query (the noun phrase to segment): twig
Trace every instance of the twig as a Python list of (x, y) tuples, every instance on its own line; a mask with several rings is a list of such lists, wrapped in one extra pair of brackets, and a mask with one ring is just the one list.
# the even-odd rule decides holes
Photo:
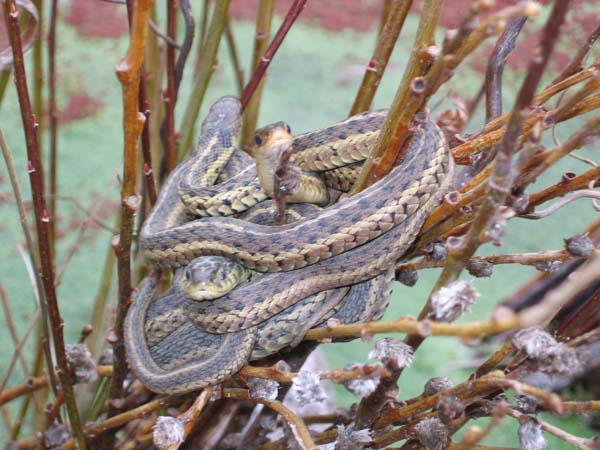
[[(515, 47), (517, 38), (521, 30), (527, 19), (527, 16), (519, 16), (510, 20), (506, 28), (498, 40), (487, 65), (485, 81), (486, 105), (486, 123), (498, 117), (502, 114), (502, 78), (503, 72), (507, 58), (511, 54)], [(495, 157), (495, 148), (493, 147), (486, 151), (484, 150), (478, 157), (473, 164), (467, 167), (460, 176), (458, 186), (461, 187)]]
[(306, 0), (294, 0), (274, 38), (262, 57), (259, 64), (245, 88), (242, 94), (241, 99), (242, 108), (245, 109), (268, 67), (288, 32), (291, 27), (305, 6)]
[[(161, 127), (161, 137), (163, 144), (165, 166), (161, 173), (170, 173), (174, 168), (177, 162), (176, 153), (175, 118), (175, 105), (176, 101), (175, 80), (175, 48), (172, 46), (167, 46), (166, 55), (166, 69), (167, 87), (163, 95), (165, 113)], [(176, 38), (177, 30), (177, 0), (167, 0), (165, 4), (167, 11), (167, 36), (172, 40)]]
[[(184, 434), (182, 441), (182, 443), (185, 439), (193, 430), (196, 420), (210, 399), (213, 392), (213, 387), (207, 387), (198, 395), (193, 404), (189, 409), (177, 417), (184, 425)], [(168, 450), (177, 450), (181, 444), (176, 444), (169, 447)]]
[[(353, 369), (340, 369), (318, 373), (321, 380), (329, 380), (338, 384), (342, 384), (349, 380), (368, 377), (381, 376), (386, 373), (386, 369), (378, 365), (372, 364), (366, 364)], [(290, 383), (297, 375), (297, 373), (280, 370), (274, 366), (264, 367), (244, 366), (238, 375), (246, 378), (251, 377), (256, 377), (269, 379), (284, 383)]]
[(276, 411), (286, 421), (299, 445), (304, 449), (311, 450), (317, 450), (318, 448), (315, 444), (311, 436), (309, 431), (303, 421), (291, 410), (284, 405), (279, 401), (270, 401), (257, 397), (250, 397), (249, 392), (246, 390), (241, 389), (225, 388), (223, 391), (223, 398), (232, 398), (244, 400), (250, 400), (264, 405)]
[(583, 61), (585, 57), (588, 53), (600, 35), (600, 23), (592, 31), (585, 42), (578, 50), (573, 59), (569, 63), (554, 79), (549, 85), (554, 85), (581, 70)]
[(107, 304), (108, 295), (110, 291), (114, 274), (114, 267), (116, 259), (113, 249), (109, 248), (107, 252), (106, 258), (104, 263), (100, 286), (93, 302), (93, 310), (91, 323), (93, 328), (93, 334), (88, 343), (88, 347), (93, 355), (97, 354), (99, 349), (99, 345), (104, 334), (104, 316)]
[[(258, 68), (262, 58), (265, 57), (271, 35), (271, 25), (274, 12), (275, 0), (260, 0), (257, 16), (254, 43), (253, 55), (251, 64), (250, 73), (255, 73)], [(251, 96), (244, 102), (244, 94), (242, 90), (242, 103), (244, 110), (241, 138), (241, 144), (243, 148), (250, 149), (252, 148), (254, 133), (256, 129), (257, 122), (262, 93), (265, 83), (265, 78), (262, 77)]]
[[(11, 153), (1, 129), (0, 130), (0, 145), (6, 165), (18, 209), (20, 222), (27, 246), (28, 258), (32, 268), (38, 267), (37, 256), (33, 239), (30, 232), (27, 219), (27, 213), (25, 207), (23, 198)], [(50, 331), (48, 327), (48, 310), (42, 280), (40, 274), (37, 270), (32, 270), (33, 278), (33, 286), (36, 296), (41, 314), (43, 335), (41, 342), (46, 364), (51, 377), (53, 391), (56, 395), (58, 385), (55, 378), (53, 369), (54, 365), (50, 348)]]
[[(511, 163), (513, 155), (517, 148), (517, 142), (521, 133), (525, 119), (524, 109), (533, 102), (535, 90), (540, 80), (554, 46), (570, 2), (566, 0), (557, 0), (550, 17), (544, 28), (540, 43), (539, 57), (534, 58), (531, 63), (526, 77), (521, 87), (495, 159), (495, 165), (493, 173), (489, 179), (486, 196), (475, 217), (467, 233), (458, 244), (448, 249), (447, 263), (444, 269), (432, 291), (432, 295), (442, 287), (457, 279), (468, 261), (473, 255), (480, 244), (484, 232), (495, 215), (498, 208), (502, 206), (512, 184), (514, 176)], [(431, 297), (428, 304), (418, 317), (423, 318), (429, 314)]]
[[(0, 390), (0, 405), (5, 404), (21, 396), (39, 389), (48, 387), (49, 383), (49, 376), (41, 376), (39, 377), (28, 377), (24, 383), (5, 390)], [(112, 376), (112, 366), (97, 366), (96, 370), (100, 376), (105, 377)], [(33, 328), (36, 317), (32, 319), (28, 327), (28, 330)], [(25, 335), (20, 344), (22, 346), (25, 339)]]
[(378, 86), (388, 63), (389, 59), (404, 23), (409, 10), (412, 4), (412, 0), (393, 0), (386, 2), (385, 9), (381, 22), (382, 26), (379, 34), (376, 48), (365, 70), (362, 81), (350, 112), (350, 116), (357, 114), (370, 108)]
[[(10, 391), (10, 389), (4, 390), (11, 376), (17, 361), (18, 357), (27, 341), (29, 336), (35, 327), (36, 323), (40, 316), (39, 311), (36, 311), (29, 323), (26, 330), (15, 349), (15, 351), (11, 359), (6, 372), (0, 384), (0, 406), (6, 402), (1, 400), (4, 399), (5, 393)], [(46, 387), (48, 382), (48, 377), (46, 377)]]
[[(472, 257), (469, 261), (483, 261), (494, 265), (511, 264), (534, 265), (537, 263), (547, 261), (565, 261), (572, 256), (565, 250), (545, 250), (547, 251), (533, 252), (515, 253), (481, 256)], [(396, 272), (407, 272), (431, 268), (445, 267), (445, 260), (437, 260), (429, 257), (425, 257), (415, 262), (398, 264), (396, 267)]]
[(215, 67), (216, 57), (220, 42), (226, 23), (230, 0), (217, 0), (214, 7), (210, 25), (205, 43), (200, 49), (202, 57), (198, 59), (196, 66), (196, 72), (193, 80), (192, 90), (193, 94), (188, 101), (180, 128), (181, 139), (179, 143), (177, 154), (177, 159), (181, 160), (186, 153), (191, 149), (194, 136), (194, 125), (198, 116), (207, 88)]
[(238, 91), (238, 95), (241, 96), (244, 86), (244, 73), (240, 62), (236, 43), (232, 28), (231, 22), (228, 18), (226, 25), (225, 31), (226, 35), (226, 40), (228, 47), (230, 55), (237, 86)]
[[(596, 448), (593, 444), (591, 439), (584, 438), (573, 435), (538, 418), (534, 419), (539, 423), (542, 429), (557, 437), (571, 445), (572, 445), (581, 450), (593, 450)], [(528, 416), (510, 408), (507, 413), (521, 422), (528, 420), (532, 420)]]
[(19, 14), (14, 0), (4, 0), (4, 15), (12, 49), (16, 84), (19, 100), (28, 153), (30, 178), (36, 220), (42, 277), (52, 331), (56, 357), (59, 369), (59, 375), (73, 434), (81, 450), (85, 450), (86, 446), (66, 358), (63, 331), (54, 284), (54, 278), (50, 240), (49, 218), (44, 197), (44, 178), (37, 137), (37, 120), (32, 112), (27, 85), (19, 25)]
[[(113, 330), (115, 338), (113, 345), (114, 373), (110, 389), (108, 417), (114, 416), (117, 412), (123, 384), (127, 370), (123, 333), (123, 322), (131, 301), (132, 290), (131, 281), (131, 248), (134, 218), (140, 202), (136, 190), (137, 156), (137, 145), (144, 123), (144, 115), (139, 112), (139, 94), (140, 72), (147, 35), (147, 19), (154, 0), (139, 0), (132, 12), (130, 44), (127, 54), (116, 64), (116, 72), (122, 87), (123, 97), (123, 123), (124, 137), (123, 160), (123, 172), (121, 194), (121, 225), (120, 234), (113, 239), (113, 245), (117, 259), (118, 275), (118, 305)], [(105, 441), (106, 446), (111, 447), (112, 436)]]
[(355, 194), (385, 176), (398, 161), (402, 161), (411, 138), (409, 132), (411, 123), (417, 112), (422, 111), (427, 101), (451, 75), (461, 61), (499, 28), (499, 24), (514, 15), (537, 15), (537, 9), (532, 2), (527, 2), (511, 7), (506, 8), (482, 21), (476, 29), (472, 31), (472, 20), (482, 9), (479, 2), (474, 3), (455, 35), (445, 43), (440, 56), (438, 47), (434, 45), (434, 33), (439, 17), (442, 2), (426, 3), (411, 56), (401, 83), (384, 124), (377, 144), (365, 162), (351, 193)]
[(587, 189), (575, 191), (566, 195), (560, 200), (556, 201), (555, 203), (548, 207), (540, 211), (533, 213), (524, 214), (519, 217), (537, 220), (548, 216), (554, 213), (566, 205), (572, 202), (581, 198), (589, 198), (600, 199), (600, 191), (598, 191)]
[(164, 34), (160, 29), (158, 25), (151, 19), (149, 19), (148, 24), (150, 28), (154, 33), (157, 36), (165, 42), (168, 46), (179, 50), (181, 47), (173, 38), (168, 35)]
[(0, 301), (2, 304), (2, 309), (3, 309), (7, 327), (15, 348), (15, 356), (19, 361), (24, 374), (29, 374), (29, 369), (27, 363), (23, 356), (22, 352), (18, 348), (19, 344), (19, 340), (16, 329), (12, 314), (10, 305), (7, 297), (6, 292), (1, 282), (0, 283)]
[[(435, 33), (444, 1), (427, 0), (424, 5), (413, 49), (400, 85), (385, 121), (377, 144), (365, 162), (350, 194), (355, 194), (387, 173), (397, 159), (402, 160), (406, 147), (404, 146), (410, 138), (408, 131), (410, 123), (416, 110), (407, 110), (407, 104), (414, 93), (411, 87), (415, 79), (425, 74), (426, 68), (431, 62), (433, 56), (430, 50), (434, 43)], [(369, 428), (376, 419), (387, 400), (387, 392), (395, 381), (402, 371), (396, 371), (394, 375), (381, 380), (375, 391), (361, 400), (358, 407), (356, 418), (356, 425), (357, 429)]]
[[(58, 0), (52, 0), (51, 5), (49, 26), (48, 33), (48, 107), (50, 142), (50, 181), (49, 186), (50, 194), (49, 211), (50, 217), (57, 218), (56, 202), (57, 186), (57, 182), (58, 122), (58, 114), (56, 96), (56, 49), (57, 43), (56, 35)], [(51, 229), (50, 234), (52, 255), (55, 255), (56, 225), (56, 220), (50, 222)]]

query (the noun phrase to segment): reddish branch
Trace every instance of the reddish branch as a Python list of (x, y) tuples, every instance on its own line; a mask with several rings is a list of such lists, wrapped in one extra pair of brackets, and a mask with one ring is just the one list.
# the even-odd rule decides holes
[(53, 336), (53, 340), (62, 390), (65, 398), (70, 421), (73, 433), (81, 449), (86, 448), (68, 366), (66, 357), (63, 330), (63, 322), (60, 316), (54, 283), (54, 275), (50, 239), (50, 220), (44, 196), (44, 175), (40, 155), (37, 131), (37, 119), (33, 114), (28, 90), (21, 38), (19, 28), (19, 14), (14, 0), (6, 0), (3, 4), (6, 24), (13, 55), (13, 62), (15, 74), (15, 80), (20, 106), (27, 149), (29, 172), (38, 239), (42, 278)]
[(304, 7), (307, 0), (295, 0), (290, 8), (283, 21), (273, 40), (264, 54), (259, 64), (245, 88), (242, 94), (241, 99), (242, 108), (245, 108), (264, 75), (272, 59), (276, 53), (288, 32)]
[[(138, 110), (140, 74), (147, 35), (147, 19), (154, 0), (139, 0), (132, 12), (130, 44), (127, 54), (117, 63), (116, 70), (123, 91), (123, 120), (124, 138), (123, 171), (121, 195), (121, 225), (120, 234), (113, 239), (113, 244), (117, 258), (118, 274), (118, 304), (115, 322), (113, 329), (114, 371), (109, 396), (109, 417), (115, 415), (119, 409), (122, 387), (127, 371), (127, 367), (123, 337), (123, 322), (131, 301), (132, 290), (131, 269), (131, 247), (134, 224), (134, 218), (140, 202), (136, 191), (137, 151), (138, 142), (144, 123), (144, 115)], [(110, 442), (106, 446), (111, 447)]]

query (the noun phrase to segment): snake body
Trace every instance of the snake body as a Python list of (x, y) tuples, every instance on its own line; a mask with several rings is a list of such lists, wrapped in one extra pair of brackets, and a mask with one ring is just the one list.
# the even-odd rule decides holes
[[(383, 180), (360, 194), (319, 212), (298, 213), (294, 224), (276, 228), (223, 217), (195, 220), (180, 198), (181, 182), (193, 173), (207, 191), (215, 180), (227, 180), (216, 187), (228, 185), (240, 189), (239, 166), (228, 172), (227, 167), (233, 161), (248, 162), (234, 153), (227, 155), (237, 127), (235, 101), (224, 101), (214, 105), (204, 123), (200, 148), (215, 148), (215, 155), (195, 154), (178, 166), (164, 185), (156, 205), (141, 233), (141, 241), (149, 260), (159, 267), (181, 267), (202, 254), (223, 254), (259, 271), (272, 271), (218, 299), (207, 301), (192, 301), (175, 285), (158, 299), (152, 300), (154, 288), (150, 281), (143, 282), (125, 323), (126, 345), (131, 364), (139, 378), (152, 390), (169, 393), (186, 391), (217, 383), (234, 373), (250, 358), (263, 357), (299, 340), (310, 327), (321, 325), (330, 317), (350, 324), (362, 320), (376, 320), (383, 314), (391, 289), (393, 266), (412, 242), (425, 218), (449, 190), (454, 166), (442, 133), (433, 123), (426, 122), (417, 127), (404, 163)], [(331, 170), (321, 156), (328, 151), (338, 166), (362, 160), (333, 139), (331, 133), (314, 132), (294, 139), (307, 153), (297, 159), (307, 166)], [(372, 140), (379, 128), (360, 127), (356, 123), (381, 124), (384, 113), (375, 112), (345, 121), (356, 141), (356, 129), (361, 130)], [(233, 158), (208, 176), (199, 169), (199, 158), (215, 160)], [(327, 128), (339, 131), (338, 141), (344, 141), (343, 125)], [(323, 137), (309, 143), (307, 135)], [(241, 171), (251, 175), (254, 168), (250, 167)]]

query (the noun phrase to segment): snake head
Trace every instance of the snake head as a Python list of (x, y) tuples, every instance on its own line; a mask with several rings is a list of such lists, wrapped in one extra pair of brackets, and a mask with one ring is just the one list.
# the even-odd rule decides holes
[(261, 128), (256, 131), (254, 139), (254, 151), (255, 157), (261, 153), (278, 151), (286, 148), (290, 146), (292, 141), (291, 130), (289, 125), (283, 121), (279, 121)]
[(205, 134), (208, 130), (213, 129), (221, 130), (223, 129), (232, 130), (235, 135), (240, 127), (241, 117), (241, 104), (239, 99), (234, 96), (225, 96), (222, 97), (212, 104), (206, 117), (202, 125), (202, 134)]
[(243, 266), (227, 257), (215, 256), (204, 256), (193, 259), (184, 269), (184, 275), (180, 281), (182, 290), (186, 293), (189, 298), (199, 301), (210, 300), (224, 296), (239, 284), (247, 280), (249, 275), (248, 270)]

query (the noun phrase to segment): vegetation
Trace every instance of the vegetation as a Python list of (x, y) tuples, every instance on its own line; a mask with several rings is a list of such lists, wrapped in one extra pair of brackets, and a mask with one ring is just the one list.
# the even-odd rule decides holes
[[(600, 448), (599, 437), (569, 415), (592, 417), (600, 406), (584, 388), (598, 363), (600, 292), (600, 221), (596, 215), (600, 170), (590, 155), (578, 151), (593, 145), (599, 131), (600, 79), (593, 46), (600, 32), (597, 24), (577, 47), (568, 48), (569, 62), (558, 63), (566, 16), (575, 7), (565, 0), (545, 5), (527, 1), (502, 8), (488, 0), (475, 0), (463, 11), (457, 29), (443, 30), (440, 22), (447, 10), (441, 1), (423, 1), (419, 15), (407, 14), (412, 2), (386, 0), (373, 52), (368, 37), (353, 37), (356, 55), (367, 62), (362, 80), (348, 86), (330, 84), (333, 74), (316, 77), (306, 70), (307, 57), (322, 58), (325, 64), (347, 60), (333, 43), (350, 41), (349, 31), (325, 36), (296, 23), (307, 1), (295, 0), (274, 34), (274, 0), (260, 0), (255, 27), (232, 20), (229, 0), (190, 5), (187, 0), (127, 0), (124, 5), (112, 5), (129, 23), (127, 39), (86, 43), (65, 71), (60, 69), (77, 37), (60, 21), (58, 1), (4, 0), (2, 24), (8, 38), (0, 57), (0, 142), (6, 166), (7, 201), (14, 219), (4, 230), (0, 290), (6, 322), (3, 374), (0, 396), (5, 442), (20, 448), (177, 448), (184, 442), (192, 448), (411, 448), (442, 449), (545, 448)], [(216, 96), (237, 91), (245, 108), (242, 147), (264, 119), (298, 121), (308, 130), (371, 108), (374, 102), (390, 109), (381, 138), (362, 171), (355, 193), (384, 176), (403, 155), (414, 119), (430, 114), (444, 131), (460, 169), (456, 188), (429, 218), (406, 256), (396, 267), (397, 279), (411, 288), (399, 286), (384, 321), (309, 330), (304, 343), (273, 358), (244, 367), (231, 383), (184, 396), (155, 396), (129, 375), (121, 328), (135, 287), (147, 272), (136, 244), (136, 233), (156, 199), (162, 180), (193, 147), (202, 114)], [(85, 93), (102, 99), (104, 111), (82, 124), (60, 124), (59, 106), (68, 87), (83, 83), (76, 74), (83, 74)], [(332, 411), (299, 413), (282, 398), (289, 387), (298, 402), (323, 403), (326, 395), (319, 380), (338, 385), (338, 404), (356, 406)], [(331, 370), (298, 372), (274, 360), (304, 361), (317, 340), (332, 364)], [(63, 218), (80, 208), (85, 217), (69, 231)], [(530, 56), (518, 51), (524, 32), (536, 42)], [(107, 229), (113, 236), (108, 247), (106, 236), (85, 237), (90, 228)], [(402, 73), (391, 59), (395, 45), (404, 51)], [(92, 142), (85, 135), (86, 126), (109, 129)], [(360, 337), (359, 344), (327, 344), (333, 337)], [(514, 48), (524, 70), (504, 67)], [(91, 318), (75, 308), (95, 297)], [(121, 91), (118, 95), (116, 80), (100, 75), (115, 66)], [(32, 283), (26, 284), (17, 267), (23, 260)], [(295, 90), (292, 107), (276, 94)], [(303, 86), (295, 86), (287, 75), (293, 66)], [(253, 31), (253, 52), (239, 44)], [(104, 182), (118, 167), (118, 184)], [(302, 90), (314, 90), (319, 95), (305, 99)], [(30, 291), (36, 299), (34, 313), (29, 306)], [(117, 61), (105, 57), (118, 52), (124, 56)], [(86, 68), (85, 53), (95, 64)]]

